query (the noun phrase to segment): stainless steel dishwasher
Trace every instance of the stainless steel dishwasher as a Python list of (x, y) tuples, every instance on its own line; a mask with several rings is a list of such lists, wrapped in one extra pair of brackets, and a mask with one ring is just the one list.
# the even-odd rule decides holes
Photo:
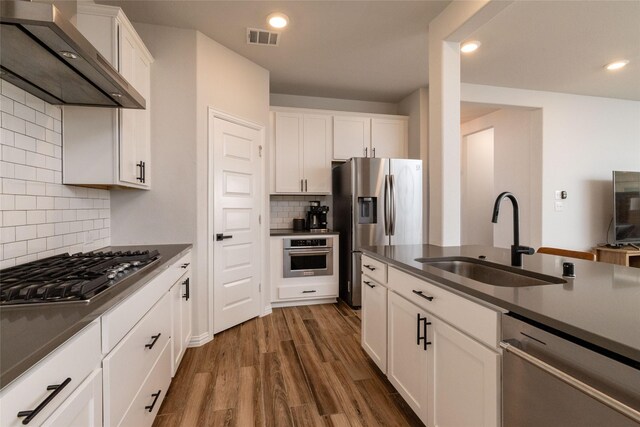
[(502, 327), (503, 373), (502, 401), (503, 411), (503, 427), (537, 427), (556, 426), (569, 427), (573, 426), (587, 427), (591, 426), (614, 427), (640, 426), (640, 363), (593, 348), (575, 339), (513, 315), (503, 315)]

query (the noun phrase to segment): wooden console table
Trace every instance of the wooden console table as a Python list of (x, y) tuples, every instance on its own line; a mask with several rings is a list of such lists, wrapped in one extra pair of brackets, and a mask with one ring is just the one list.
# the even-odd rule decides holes
[(597, 261), (640, 268), (640, 251), (629, 247), (623, 248), (595, 247)]

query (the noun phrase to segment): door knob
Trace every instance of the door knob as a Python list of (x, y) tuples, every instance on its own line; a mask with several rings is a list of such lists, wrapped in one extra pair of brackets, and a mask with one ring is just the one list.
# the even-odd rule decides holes
[(230, 239), (234, 236), (230, 235), (225, 235), (221, 233), (217, 233), (219, 234), (216, 234), (216, 241), (221, 241), (226, 239)]

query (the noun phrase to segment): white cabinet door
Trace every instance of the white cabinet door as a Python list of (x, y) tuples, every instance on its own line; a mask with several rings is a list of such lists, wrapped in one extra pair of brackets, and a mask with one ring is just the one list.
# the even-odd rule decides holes
[(189, 344), (192, 334), (192, 321), (191, 317), (192, 309), (191, 286), (191, 278), (188, 277), (180, 283), (181, 293), (181, 302), (182, 308), (181, 313), (182, 345), (182, 354), (183, 356)]
[(429, 339), (433, 342), (429, 348), (433, 355), (430, 359), (431, 394), (433, 398), (433, 408), (430, 412), (430, 425), (441, 427), (498, 427), (500, 418), (499, 413), (499, 355), (435, 317), (430, 316)]
[(371, 122), (371, 144), (372, 150), (371, 157), (386, 158), (407, 158), (408, 144), (408, 132), (407, 121), (403, 119), (391, 119), (373, 118)]
[(363, 348), (381, 370), (385, 374), (387, 371), (387, 288), (367, 276), (362, 275), (362, 319), (361, 340)]
[(42, 425), (48, 427), (102, 427), (102, 369), (96, 369), (56, 410)]
[(316, 115), (304, 114), (303, 121), (303, 173), (305, 192), (312, 193), (331, 193), (331, 183), (331, 116), (327, 115)]
[(294, 113), (276, 112), (275, 117), (275, 191), (278, 193), (300, 193), (304, 191), (303, 184), (302, 166), (303, 114)]
[(178, 368), (180, 360), (182, 356), (183, 347), (182, 346), (183, 341), (182, 336), (182, 310), (183, 312), (181, 281), (178, 281), (170, 290), (172, 324), (171, 332), (172, 346), (172, 376), (174, 376)]
[(334, 116), (333, 127), (334, 125), (333, 140), (333, 156), (334, 160), (347, 160), (353, 157), (368, 157), (371, 139), (371, 119), (367, 117), (351, 116)]
[(426, 315), (424, 311), (393, 292), (388, 293), (388, 354), (387, 378), (423, 422), (427, 423), (428, 402), (429, 398), (428, 391), (428, 358), (432, 350), (430, 345), (425, 350), (423, 341), (418, 341), (418, 337), (423, 337), (425, 333), (425, 327), (423, 319)]

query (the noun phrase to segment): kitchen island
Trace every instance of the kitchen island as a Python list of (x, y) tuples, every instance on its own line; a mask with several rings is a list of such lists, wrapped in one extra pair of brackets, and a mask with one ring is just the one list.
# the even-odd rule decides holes
[(524, 317), (588, 343), (640, 367), (640, 271), (629, 267), (540, 254), (525, 256), (522, 269), (562, 279), (562, 262), (567, 261), (575, 264), (575, 278), (564, 278), (567, 283), (524, 287), (498, 287), (472, 280), (420, 262), (416, 258), (466, 257), (473, 258), (485, 257), (486, 261), (510, 266), (510, 250), (483, 246), (441, 247), (432, 245), (399, 245), (395, 246), (376, 246), (363, 249), (364, 254), (387, 263), (414, 276), (428, 280), (436, 285)]

